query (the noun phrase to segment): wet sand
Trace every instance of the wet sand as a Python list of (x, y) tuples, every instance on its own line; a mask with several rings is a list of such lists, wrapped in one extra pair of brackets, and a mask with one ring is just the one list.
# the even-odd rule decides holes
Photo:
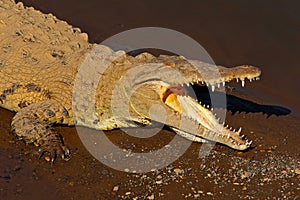
[[(228, 92), (227, 115), (226, 122), (234, 127), (242, 127), (254, 141), (255, 147), (247, 152), (240, 153), (218, 144), (205, 159), (199, 158), (200, 144), (193, 143), (183, 156), (166, 168), (143, 174), (131, 174), (111, 169), (93, 158), (81, 143), (74, 127), (57, 127), (72, 150), (72, 159), (67, 162), (59, 160), (52, 165), (37, 157), (33, 145), (26, 145), (21, 141), (17, 141), (13, 134), (9, 134), (10, 122), (14, 114), (3, 109), (0, 110), (1, 131), (0, 136), (0, 157), (1, 161), (0, 180), (0, 195), (5, 199), (43, 199), (111, 199), (186, 199), (206, 198), (211, 199), (278, 199), (300, 199), (300, 172), (299, 145), (300, 139), (298, 134), (300, 122), (299, 117), (299, 87), (296, 83), (299, 74), (298, 61), (299, 48), (300, 15), (297, 11), (298, 2), (282, 3), (278, 1), (248, 2), (232, 1), (225, 4), (208, 2), (188, 4), (184, 1), (158, 2), (122, 1), (56, 1), (23, 1), (26, 5), (30, 5), (46, 13), (51, 13), (88, 33), (91, 42), (99, 42), (115, 34), (128, 29), (144, 26), (153, 26), (171, 28), (191, 36), (206, 48), (216, 63), (228, 66), (233, 66), (246, 63), (261, 67), (263, 74), (260, 81), (248, 84), (243, 88), (236, 84), (230, 84), (234, 89)], [(130, 137), (118, 130), (108, 131), (107, 136), (116, 144), (122, 148), (131, 148), (135, 146), (135, 151), (154, 150), (166, 144), (174, 137), (174, 133), (166, 129), (148, 139), (139, 139)], [(95, 133), (95, 130), (84, 129), (87, 134)]]

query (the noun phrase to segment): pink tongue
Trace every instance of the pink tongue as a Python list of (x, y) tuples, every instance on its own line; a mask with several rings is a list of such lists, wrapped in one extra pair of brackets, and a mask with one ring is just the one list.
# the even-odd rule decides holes
[(173, 93), (177, 95), (179, 95), (183, 96), (187, 95), (187, 93), (184, 87), (180, 85), (176, 85), (178, 86), (172, 86), (170, 89), (172, 92)]

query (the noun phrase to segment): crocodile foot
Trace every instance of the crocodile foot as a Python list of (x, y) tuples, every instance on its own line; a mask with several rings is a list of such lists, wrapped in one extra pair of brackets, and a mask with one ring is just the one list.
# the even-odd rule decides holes
[(51, 125), (56, 122), (63, 120), (62, 115), (64, 109), (59, 106), (56, 101), (46, 101), (32, 104), (27, 107), (21, 109), (14, 117), (12, 121), (12, 129), (15, 134), (21, 139), (28, 143), (33, 143), (34, 145), (39, 147), (40, 158), (46, 153), (50, 156), (45, 156), (45, 160), (53, 162), (57, 157), (61, 157), (64, 160), (68, 160), (70, 152), (68, 148), (64, 144), (63, 139), (60, 135)]
[(50, 134), (44, 135), (44, 137), (40, 139), (40, 149), (39, 147), (40, 158), (44, 156), (45, 154), (49, 154), (49, 158), (47, 155), (45, 158), (47, 161), (51, 161), (53, 164), (54, 160), (58, 157), (61, 157), (63, 160), (68, 161), (70, 158), (70, 151), (64, 144), (62, 139), (60, 135), (56, 133), (54, 129), (49, 129), (51, 130)]

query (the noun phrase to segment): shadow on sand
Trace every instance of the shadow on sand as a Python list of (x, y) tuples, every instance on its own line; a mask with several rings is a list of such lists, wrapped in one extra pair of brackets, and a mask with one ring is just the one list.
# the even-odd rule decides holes
[[(281, 106), (273, 105), (265, 105), (256, 103), (230, 94), (226, 94), (226, 108), (227, 110), (232, 112), (232, 114), (243, 112), (250, 113), (260, 113), (267, 114), (267, 117), (270, 117), (272, 115), (280, 116), (283, 115), (287, 115), (291, 113), (291, 110), (287, 108)], [(194, 86), (193, 87), (194, 92), (196, 95), (196, 97), (200, 102), (201, 100), (201, 104), (209, 105), (210, 108), (211, 106), (211, 99), (213, 99), (213, 106), (217, 108), (225, 108), (224, 101), (221, 100), (224, 99), (224, 93), (218, 92), (209, 93), (207, 87), (201, 86), (196, 86), (198, 85)], [(186, 90), (191, 90), (190, 88)]]

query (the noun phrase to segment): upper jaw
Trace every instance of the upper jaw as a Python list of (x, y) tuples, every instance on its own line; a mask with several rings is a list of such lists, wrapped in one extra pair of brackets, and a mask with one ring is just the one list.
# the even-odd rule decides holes
[(244, 65), (228, 68), (221, 66), (216, 66), (198, 61), (189, 61), (195, 68), (194, 73), (190, 73), (183, 68), (179, 68), (180, 73), (182, 74), (185, 79), (182, 85), (187, 84), (199, 84), (208, 86), (213, 91), (221, 86), (225, 86), (226, 83), (235, 80), (239, 83), (240, 81), (243, 88), (245, 85), (246, 81), (252, 82), (254, 80), (258, 80), (261, 74), (261, 70), (256, 67), (248, 65)]

